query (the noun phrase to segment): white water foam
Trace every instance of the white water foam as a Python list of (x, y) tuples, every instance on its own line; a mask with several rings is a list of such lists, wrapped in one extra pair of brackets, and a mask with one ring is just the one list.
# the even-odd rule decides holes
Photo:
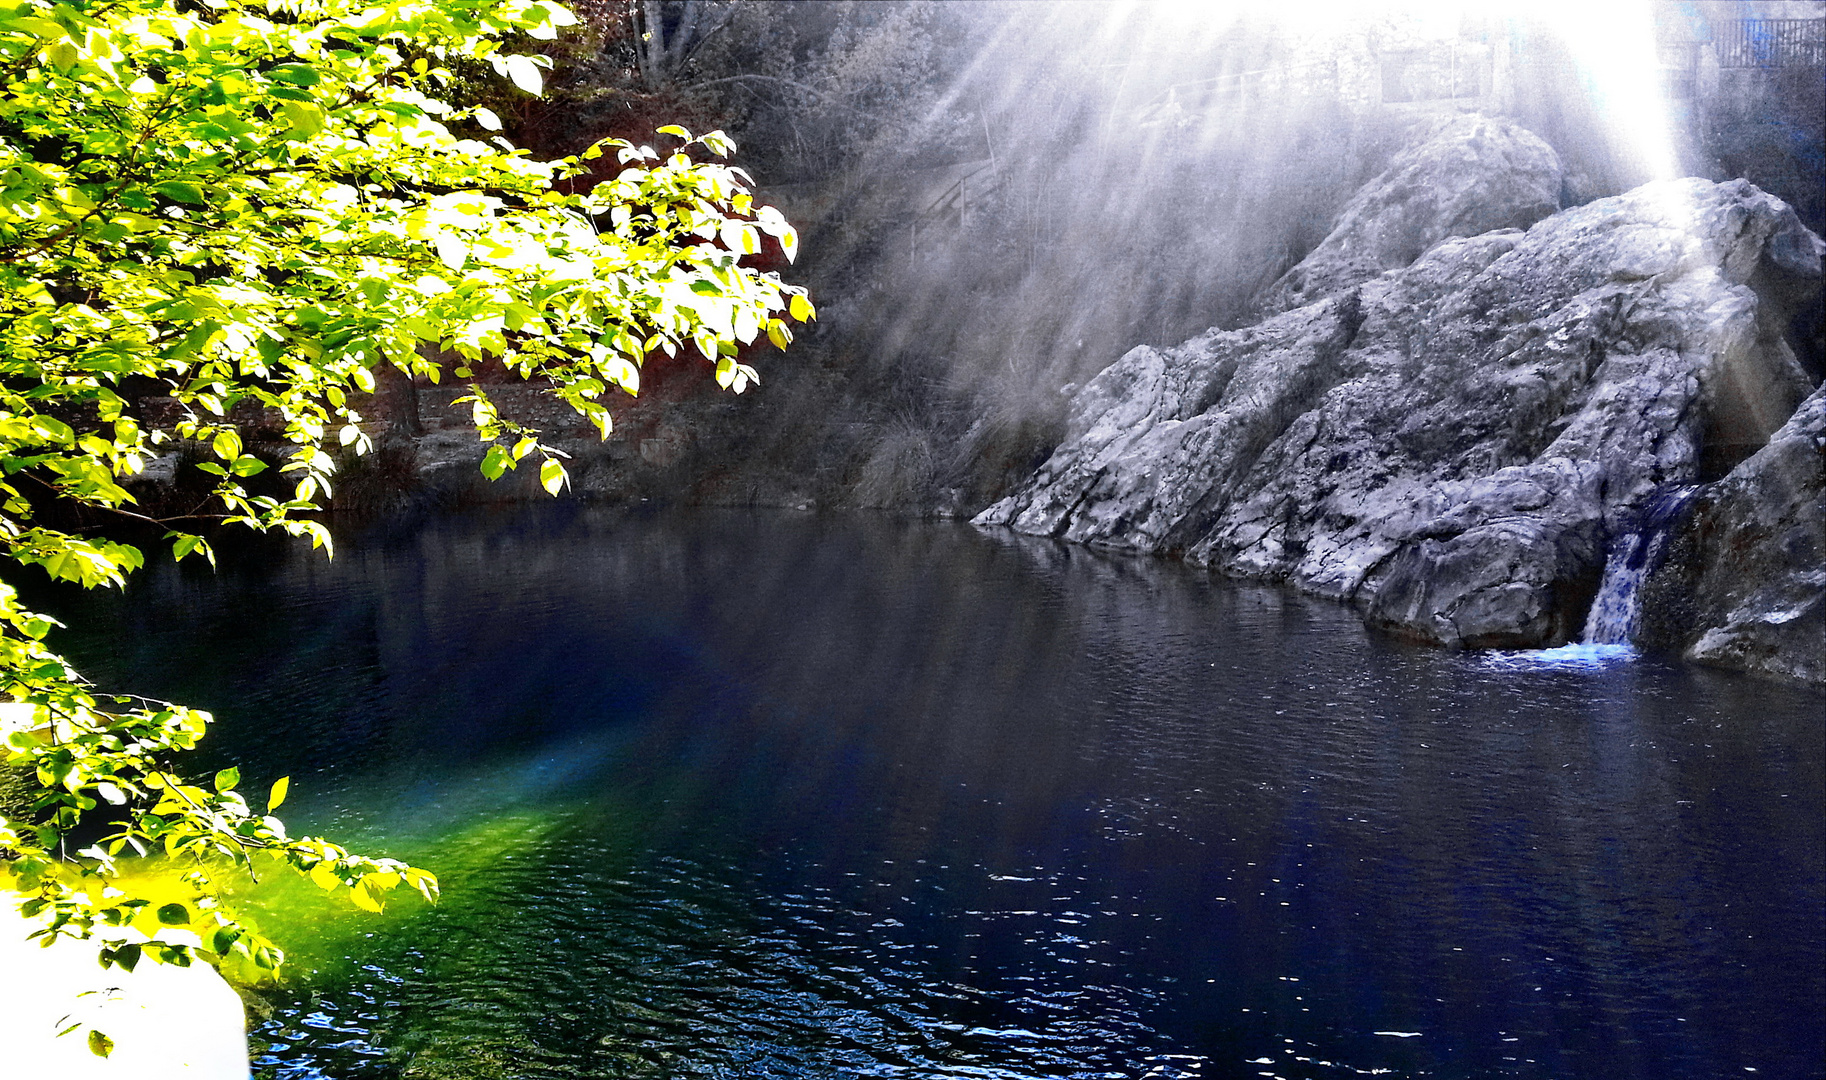
[(1644, 538), (1638, 533), (1623, 537), (1610, 551), (1597, 595), (1588, 614), (1582, 640), (1553, 648), (1490, 652), (1484, 658), (1492, 665), (1515, 669), (1556, 668), (1595, 669), (1634, 659), (1637, 654), (1631, 642), (1639, 619), (1640, 607), (1637, 591), (1650, 566), (1642, 549)]
[(1592, 669), (1605, 667), (1634, 659), (1637, 655), (1635, 648), (1627, 643), (1598, 643), (1578, 642), (1547, 649), (1490, 652), (1483, 657), (1489, 664), (1507, 668), (1575, 668)]

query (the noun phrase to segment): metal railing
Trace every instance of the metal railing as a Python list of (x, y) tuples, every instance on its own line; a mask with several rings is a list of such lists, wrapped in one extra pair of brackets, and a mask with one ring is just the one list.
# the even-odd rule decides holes
[(1826, 66), (1826, 19), (1746, 19), (1716, 23), (1714, 45), (1720, 66), (1726, 68), (1755, 68), (1809, 66)]

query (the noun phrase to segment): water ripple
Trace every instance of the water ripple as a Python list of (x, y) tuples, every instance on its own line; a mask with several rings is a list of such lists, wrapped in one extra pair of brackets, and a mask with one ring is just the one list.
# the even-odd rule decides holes
[(408, 536), (343, 538), (338, 559), (226, 568), (219, 578), (158, 569), (125, 598), (69, 596), (48, 607), (93, 637), (59, 640), (98, 681), (210, 706), (221, 720), (202, 752), (256, 781), (294, 774), (289, 821), (433, 866), (447, 886), (437, 909), (396, 905), (377, 923), (318, 922), (289, 900), (269, 914), (310, 978), (279, 995), (258, 1030), (261, 1075), (290, 1080), (646, 1078), (1100, 1078), (1442, 1076), (1507, 1078), (1814, 1077), (1826, 1049), (1826, 748), (1822, 694), (1595, 649), (1452, 655), (1369, 635), (1351, 610), (1162, 563), (897, 521), (705, 511), (664, 517), (560, 507), (453, 517)]

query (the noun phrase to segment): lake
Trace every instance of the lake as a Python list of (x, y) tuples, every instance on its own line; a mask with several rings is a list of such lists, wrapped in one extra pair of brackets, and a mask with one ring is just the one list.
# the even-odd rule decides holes
[(423, 864), (443, 876), (446, 900), (330, 919), (312, 889), (269, 880), (249, 895), (294, 958), (294, 980), (253, 1025), (258, 1074), (271, 1077), (988, 1078), (1819, 1077), (1826, 1040), (1826, 694), (1650, 659), (1443, 653), (1366, 632), (1351, 609), (1164, 561), (1120, 557), (947, 523), (735, 510), (652, 511), (557, 504), (477, 510), (343, 537), (333, 563), (302, 550), (223, 567), (148, 568), (125, 596), (58, 594), (43, 602), (74, 624), (56, 640), (101, 685), (194, 703), (219, 717), (195, 770), (240, 762), (251, 793), (291, 774), (290, 825)]

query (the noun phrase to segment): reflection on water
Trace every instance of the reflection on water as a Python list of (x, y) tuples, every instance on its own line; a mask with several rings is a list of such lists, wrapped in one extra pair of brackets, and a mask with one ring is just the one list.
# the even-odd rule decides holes
[(215, 708), (214, 759), (243, 761), (253, 783), (293, 773), (292, 823), (360, 840), (443, 872), (447, 903), (333, 927), (298, 952), (314, 977), (260, 1026), (266, 1075), (285, 1077), (1353, 1077), (1794, 1077), (1814, 1075), (1826, 1044), (1821, 694), (1644, 660), (1540, 664), (1415, 649), (1367, 634), (1350, 611), (1269, 589), (1229, 585), (1187, 568), (938, 525), (726, 511), (654, 514), (558, 507), (454, 517), (410, 535), (347, 540), (333, 565), (304, 555), (273, 568), (150, 573), (125, 602), (61, 596), (56, 604), (84, 633), (65, 642), (101, 681)]

